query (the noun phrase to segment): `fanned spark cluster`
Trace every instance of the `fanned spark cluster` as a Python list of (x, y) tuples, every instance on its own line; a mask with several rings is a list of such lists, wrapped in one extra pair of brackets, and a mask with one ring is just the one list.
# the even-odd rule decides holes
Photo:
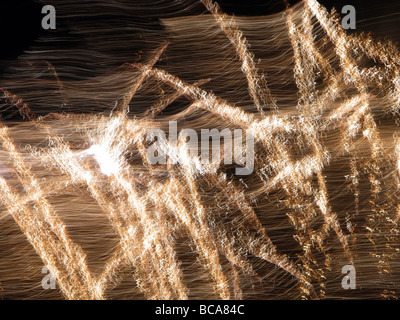
[[(0, 131), (0, 174), (1, 223), (12, 217), (41, 260), (51, 271), (63, 296), (68, 299), (106, 299), (119, 284), (122, 270), (128, 270), (135, 287), (126, 290), (134, 296), (152, 299), (184, 299), (201, 297), (227, 299), (268, 297), (315, 298), (345, 295), (341, 287), (341, 267), (352, 264), (357, 271), (359, 285), (367, 289), (367, 296), (395, 297), (399, 279), (393, 273), (398, 256), (400, 206), (398, 200), (400, 165), (400, 140), (394, 135), (400, 102), (400, 54), (390, 41), (380, 42), (367, 35), (350, 35), (344, 31), (334, 13), (330, 14), (316, 0), (308, 0), (284, 12), (289, 59), (284, 59), (288, 67), (271, 75), (264, 72), (262, 62), (258, 63), (240, 26), (254, 28), (250, 21), (226, 15), (214, 1), (202, 0), (211, 16), (194, 17), (213, 30), (216, 25), (228, 40), (247, 83), (247, 93), (251, 100), (247, 107), (241, 107), (202, 86), (212, 86), (213, 79), (188, 79), (155, 66), (174, 43), (160, 43), (160, 48), (147, 63), (126, 63), (117, 70), (126, 88), (109, 114), (53, 113), (37, 117), (28, 104), (10, 90), (0, 89), (7, 106), (15, 106), (30, 122), (11, 126), (2, 121)], [(166, 142), (163, 147), (170, 160), (165, 164), (151, 165), (146, 152), (148, 131), (157, 128), (166, 129), (170, 120), (177, 121), (180, 127), (225, 127), (249, 130), (255, 138), (255, 170), (250, 176), (235, 176), (230, 167), (221, 163), (205, 166), (188, 151), (186, 144)], [(89, 212), (96, 217), (105, 216), (110, 230), (88, 225), (91, 236), (101, 233), (112, 233), (112, 244), (96, 249), (95, 266), (91, 264), (74, 226), (94, 223), (85, 217)], [(132, 115), (135, 97), (151, 87), (160, 88), (159, 99), (140, 114)], [(50, 62), (48, 66), (56, 77), (59, 90), (67, 105), (77, 91), (61, 81)], [(165, 112), (171, 104), (183, 98), (191, 102), (186, 108), (172, 115)], [(277, 94), (279, 87), (296, 87), (286, 102)], [(172, 18), (164, 23), (178, 30), (181, 20)], [(69, 211), (65, 220), (59, 211)], [(73, 198), (82, 200), (83, 205), (75, 204)], [(2, 256), (1, 265), (6, 264), (7, 257)]]

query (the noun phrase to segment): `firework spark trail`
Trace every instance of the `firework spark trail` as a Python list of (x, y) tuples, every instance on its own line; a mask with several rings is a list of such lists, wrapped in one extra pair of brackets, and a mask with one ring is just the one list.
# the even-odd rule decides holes
[[(227, 299), (229, 296), (228, 288), (226, 286), (226, 280), (219, 270), (218, 253), (216, 249), (214, 254), (206, 247), (207, 245), (215, 246), (209, 235), (202, 239), (201, 242), (196, 244), (201, 247), (204, 255), (205, 256), (211, 271), (216, 279), (218, 291), (222, 298)], [(197, 221), (199, 222), (203, 232), (209, 229), (206, 225), (204, 214), (204, 209), (198, 196), (193, 178), (190, 173), (186, 172), (185, 176), (187, 177), (188, 181), (195, 204), (196, 210), (198, 213), (198, 217)], [(181, 282), (179, 274), (179, 268), (175, 262), (169, 267), (173, 270), (169, 273), (173, 275), (171, 278), (172, 283), (176, 285), (176, 290), (181, 298), (186, 296), (186, 289)], [(165, 193), (165, 188), (161, 186), (154, 187), (154, 180), (149, 186), (150, 188), (149, 193), (155, 203), (156, 203), (160, 193)], [(168, 241), (169, 230), (167, 229), (161, 223), (161, 232), (164, 237), (165, 241)], [(193, 233), (193, 228), (196, 228), (196, 223), (189, 220), (187, 226)], [(169, 262), (175, 261), (172, 246), (170, 246), (171, 249), (169, 253)], [(138, 146), (141, 151), (142, 158), (147, 159), (147, 155), (144, 154), (143, 149)], [(184, 206), (178, 198), (178, 204), (182, 209)], [(167, 196), (173, 197), (172, 191), (167, 192)], [(148, 163), (148, 161), (144, 159), (144, 163)], [(129, 184), (125, 183), (125, 184), (129, 189)], [(197, 235), (201, 232), (195, 231)], [(170, 149), (166, 147), (166, 151)], [(208, 258), (211, 253), (211, 258)], [(209, 243), (206, 245), (203, 243)], [(149, 168), (151, 170), (150, 165)]]
[(126, 114), (129, 110), (129, 104), (139, 88), (148, 75), (148, 71), (156, 64), (160, 57), (166, 49), (169, 44), (167, 41), (160, 49), (159, 49), (155, 55), (151, 60), (148, 65), (144, 66), (145, 71), (141, 74), (139, 78), (125, 95), (123, 99), (120, 107), (119, 110), (120, 111)]
[[(149, 119), (154, 118), (160, 113), (169, 105), (182, 96), (182, 93), (178, 91), (173, 94), (172, 95), (160, 100), (159, 102), (144, 112), (143, 117)], [(192, 84), (197, 87), (207, 83), (211, 80), (209, 79), (205, 79), (203, 80), (197, 81)]]
[(74, 285), (80, 286), (73, 280), (73, 284), (69, 283), (68, 278), (70, 275), (71, 270), (67, 270), (65, 271), (57, 267), (63, 257), (59, 253), (55, 254), (59, 249), (55, 239), (47, 234), (48, 233), (42, 221), (39, 220), (25, 205), (21, 206), (17, 195), (12, 192), (4, 178), (0, 178), (1, 199), (7, 207), (9, 212), (18, 224), (26, 236), (28, 240), (42, 258), (52, 269), (53, 274), (59, 280), (60, 288), (68, 298), (73, 299), (80, 295), (74, 289)]
[[(253, 121), (254, 115), (247, 113), (240, 109), (230, 105), (228, 102), (218, 98), (213, 94), (201, 89), (196, 86), (188, 84), (163, 70), (155, 68), (148, 70), (148, 74), (168, 84), (182, 94), (192, 100), (199, 100), (203, 102), (199, 106), (226, 119), (228, 119), (240, 127), (245, 128)], [(140, 69), (140, 70), (148, 68), (140, 64), (133, 64), (132, 66)]]
[[(238, 192), (231, 184), (227, 183), (227, 179), (225, 175), (225, 179), (221, 178), (212, 178), (213, 183), (217, 184), (228, 198), (229, 199), (238, 205), (239, 209), (243, 212), (245, 219), (249, 219), (251, 223), (256, 227), (256, 229), (267, 242), (258, 246), (251, 245), (251, 250), (255, 255), (280, 267), (297, 277), (300, 281), (304, 281), (301, 274), (291, 262), (287, 258), (276, 253), (276, 249), (267, 235), (265, 230), (258, 219), (250, 205), (246, 205), (246, 201), (243, 195)], [(197, 195), (193, 200), (196, 205), (196, 209), (200, 214), (200, 222), (202, 228), (206, 228), (205, 223), (201, 217), (204, 216), (204, 211), (202, 205), (195, 187), (195, 183), (193, 179), (193, 174), (190, 166), (184, 166), (186, 170), (184, 175), (188, 181), (192, 196)], [(191, 161), (183, 161), (183, 163), (191, 163)], [(309, 285), (306, 281), (306, 286), (310, 286)], [(169, 148), (165, 148), (166, 152)]]
[(248, 49), (249, 45), (246, 39), (243, 35), (233, 17), (229, 17), (224, 13), (222, 11), (218, 4), (210, 0), (202, 0), (202, 2), (213, 15), (223, 31), (236, 49), (236, 51), (242, 62), (242, 70), (247, 79), (249, 92), (258, 110), (264, 115), (264, 108), (268, 107), (273, 109), (277, 109), (276, 101), (271, 95), (266, 82), (264, 73), (260, 75), (254, 63), (253, 56)]
[[(178, 293), (178, 297), (182, 299), (186, 297), (185, 289), (180, 278), (174, 276), (174, 272), (170, 273), (169, 270), (179, 270), (174, 253), (175, 252), (172, 243), (168, 239), (168, 233), (164, 230), (163, 226), (155, 222), (148, 214), (142, 199), (138, 195), (131, 184), (123, 176), (116, 176), (116, 181), (119, 187), (123, 189), (127, 193), (129, 205), (134, 212), (137, 212), (138, 219), (145, 233), (144, 247), (150, 251), (153, 257), (154, 270), (161, 272), (160, 278), (164, 281), (159, 284), (164, 285), (167, 293), (169, 291), (165, 282), (170, 283), (173, 289)], [(155, 248), (155, 253), (151, 252), (152, 248)], [(164, 269), (165, 274), (162, 273)]]
[[(221, 190), (229, 200), (234, 202), (242, 212), (245, 220), (249, 220), (255, 227), (258, 233), (266, 240), (267, 244), (265, 248), (255, 247), (252, 248), (252, 252), (257, 256), (278, 266), (297, 277), (302, 282), (301, 274), (291, 262), (287, 258), (276, 253), (276, 249), (258, 219), (252, 208), (248, 205), (244, 195), (237, 191), (233, 185), (228, 183), (226, 175), (222, 174), (218, 177), (211, 174), (209, 176), (212, 183), (218, 185)], [(197, 190), (191, 166), (184, 166), (184, 175), (188, 183), (194, 203), (198, 212), (199, 222), (203, 229), (207, 228), (205, 211), (201, 201), (199, 192)], [(220, 234), (219, 238), (225, 245), (225, 251), (227, 259), (231, 262), (232, 266), (238, 265), (244, 270), (249, 270), (247, 264), (239, 263), (240, 259), (234, 254), (233, 250), (229, 246), (229, 239)], [(236, 292), (239, 288), (236, 283)], [(190, 156), (188, 152), (186, 156)]]
[[(165, 257), (164, 246), (170, 254), (174, 251), (168, 241), (162, 241), (159, 236), (166, 233), (158, 231), (155, 223), (148, 213), (143, 199), (140, 198), (132, 184), (128, 182), (127, 178), (123, 175), (122, 170), (117, 170), (111, 181), (111, 188), (115, 197), (123, 191), (127, 196), (126, 201), (129, 207), (119, 212), (124, 213), (123, 218), (128, 224), (130, 228), (140, 228), (144, 236), (143, 245), (144, 251), (143, 255), (148, 256), (148, 260), (153, 269), (156, 276), (159, 280), (159, 285), (161, 290), (158, 294), (158, 298), (172, 298), (171, 294), (167, 284), (168, 280), (168, 274), (163, 274), (163, 270), (169, 271), (166, 265), (164, 267), (164, 261), (168, 261), (172, 264), (168, 267), (179, 269), (174, 261), (174, 257)], [(110, 152), (111, 148), (110, 144), (115, 140), (115, 136), (119, 131), (111, 126), (112, 130), (104, 135), (104, 139), (109, 141), (105, 143), (108, 147), (106, 152)], [(181, 298), (185, 297), (182, 291), (182, 285), (179, 281), (178, 285), (178, 290), (175, 286), (175, 279), (170, 279), (172, 287), (176, 289), (180, 294)], [(122, 139), (114, 148), (118, 149), (125, 145), (129, 145), (129, 141)], [(131, 210), (135, 216), (133, 221), (129, 214)], [(121, 126), (121, 121), (118, 125)]]
[[(308, 37), (302, 37), (301, 42), (299, 34), (302, 34), (302, 31), (298, 30), (293, 23), (290, 11), (287, 14), (287, 21), (289, 34), (294, 52), (294, 57), (295, 65), (294, 72), (297, 86), (300, 94), (299, 103), (300, 115), (315, 114), (316, 108), (312, 108), (312, 103), (315, 99), (315, 79), (313, 70), (315, 62), (309, 60), (315, 49), (310, 44), (310, 39), (312, 32), (309, 12), (305, 9), (305, 14), (303, 18), (305, 29), (304, 33)], [(316, 170), (318, 176), (318, 180), (320, 192), (316, 198), (316, 203), (323, 215), (327, 224), (333, 228), (341, 242), (344, 249), (350, 261), (353, 262), (348, 246), (347, 240), (342, 231), (339, 223), (335, 214), (331, 212), (328, 203), (328, 199), (324, 179), (321, 173), (323, 166)], [(306, 117), (304, 120), (306, 126), (311, 128), (311, 134), (307, 134), (313, 144), (316, 155), (316, 160), (322, 163), (321, 158), (322, 148), (318, 142), (318, 137), (316, 136), (317, 128), (314, 122), (308, 121)], [(304, 41), (305, 39), (309, 41)]]
[[(144, 240), (136, 230), (135, 222), (140, 222), (130, 218), (129, 209), (126, 205), (122, 207), (123, 201), (118, 201), (119, 205), (118, 211), (113, 202), (109, 202), (98, 187), (94, 178), (87, 170), (83, 169), (68, 147), (64, 145), (60, 145), (58, 150), (54, 147), (52, 153), (52, 162), (57, 163), (65, 172), (70, 174), (71, 179), (77, 179), (85, 181), (93, 197), (104, 210), (109, 218), (113, 226), (121, 237), (121, 245), (124, 252), (131, 262), (137, 269), (138, 280), (146, 282), (145, 278), (150, 282), (149, 285), (143, 284), (143, 292), (150, 298), (164, 298), (169, 297), (168, 290), (164, 287), (164, 293), (160, 292), (155, 281), (159, 277), (145, 277), (148, 272), (147, 267), (156, 261), (152, 252), (148, 251), (144, 252), (140, 263), (138, 260), (138, 255), (142, 250), (142, 244)], [(153, 268), (155, 273), (158, 268)]]
[(127, 264), (125, 254), (122, 250), (121, 246), (116, 248), (111, 259), (109, 259), (104, 268), (104, 270), (98, 278), (95, 284), (95, 289), (92, 289), (100, 295), (104, 293), (109, 283), (112, 283), (117, 276), (118, 270)]
[(167, 200), (166, 204), (171, 208), (178, 217), (175, 217), (182, 221), (192, 236), (200, 254), (205, 261), (206, 265), (210, 272), (216, 283), (215, 287), (218, 295), (223, 299), (230, 299), (230, 294), (227, 279), (221, 269), (219, 261), (220, 262), (219, 253), (209, 228), (205, 220), (205, 212), (198, 195), (197, 189), (194, 184), (194, 181), (190, 173), (184, 172), (185, 178), (192, 192), (191, 197), (195, 202), (194, 204), (196, 215), (192, 216), (188, 210), (181, 196), (176, 196), (178, 190), (183, 188), (185, 188), (173, 172), (169, 181), (167, 197), (174, 200)]
[(267, 249), (263, 253), (261, 249), (257, 249), (258, 255), (264, 259), (282, 268), (293, 275), (301, 281), (303, 280), (301, 273), (294, 264), (287, 259), (287, 257), (278, 254), (276, 249), (269, 237), (265, 229), (260, 222), (252, 207), (248, 203), (243, 193), (236, 189), (233, 184), (228, 182), (226, 174), (221, 173), (218, 177), (210, 176), (211, 181), (216, 184), (230, 201), (234, 202), (244, 215), (244, 219), (249, 221), (255, 228), (257, 232), (263, 237), (267, 244)]
[[(365, 98), (364, 102), (368, 105), (364, 105), (361, 109), (356, 111), (355, 115), (355, 119), (351, 119), (349, 127), (352, 131), (361, 116), (363, 116), (367, 119), (368, 140), (372, 142), (371, 148), (373, 149), (373, 157), (374, 161), (378, 161), (376, 157), (380, 144), (379, 139), (379, 135), (376, 131), (376, 125), (370, 110), (369, 105), (367, 90), (364, 78), (358, 67), (349, 56), (349, 50), (347, 47), (350, 42), (343, 31), (339, 26), (335, 26), (334, 22), (328, 19), (326, 10), (314, 0), (308, 0), (307, 4), (310, 8), (334, 44), (338, 56), (339, 56), (342, 68), (351, 81)], [(351, 136), (355, 135), (356, 131), (351, 132)], [(373, 136), (378, 139), (371, 139), (369, 135)]]
[[(371, 154), (369, 179), (370, 181), (372, 198), (370, 202), (374, 213), (369, 219), (370, 227), (366, 227), (371, 233), (369, 237), (372, 243), (375, 245), (374, 239), (374, 233), (382, 233), (381, 229), (375, 227), (377, 220), (382, 214), (382, 210), (376, 206), (375, 200), (381, 190), (378, 176), (380, 176), (379, 165), (382, 152), (382, 146), (376, 124), (369, 108), (368, 96), (365, 96), (365, 100), (360, 108), (357, 109), (349, 119), (347, 137), (345, 132), (344, 137), (346, 149), (352, 148), (352, 140), (363, 126), (363, 136), (370, 142)], [(325, 11), (316, 1), (312, 0), (307, 2), (331, 39), (334, 43), (344, 71), (355, 85), (360, 92), (365, 95), (367, 90), (364, 75), (349, 57), (349, 49), (347, 48), (352, 42), (344, 33), (342, 29), (338, 27), (334, 27), (334, 24), (326, 18)], [(379, 264), (387, 266), (389, 265), (387, 258), (391, 253), (378, 256)], [(387, 59), (383, 58), (379, 59), (387, 65)], [(382, 270), (387, 273), (387, 267)], [(391, 250), (390, 245), (388, 245), (389, 251)], [(369, 52), (370, 57), (374, 55)], [(362, 49), (365, 53), (368, 50)]]
[(64, 91), (64, 86), (63, 82), (60, 78), (54, 66), (48, 61), (46, 61), (49, 70), (51, 70), (54, 75), (55, 79), (56, 77), (57, 84), (59, 88), (59, 92), (61, 96), (63, 99), (64, 106), (68, 105), (69, 103)]
[[(252, 245), (252, 250), (257, 256), (278, 266), (297, 277), (301, 281), (303, 281), (301, 274), (291, 262), (285, 257), (277, 254), (276, 249), (269, 238), (250, 205), (246, 204), (245, 197), (240, 193), (229, 183), (228, 184), (226, 175), (218, 178), (210, 174), (210, 178), (213, 184), (217, 184), (227, 197), (237, 205), (244, 215), (245, 220), (249, 220), (251, 224), (255, 226), (257, 231), (265, 240), (267, 244), (266, 245), (256, 247)], [(205, 220), (205, 212), (195, 185), (194, 174), (190, 165), (184, 165), (185, 170), (184, 173), (191, 191), (190, 194), (192, 195), (195, 206), (198, 213), (198, 220), (203, 230), (208, 230)], [(249, 269), (245, 263), (238, 264), (238, 258), (234, 256), (233, 251), (228, 248), (225, 249), (229, 249), (227, 258), (234, 264), (241, 266), (244, 270)], [(219, 238), (226, 244), (230, 241), (224, 237)], [(181, 161), (184, 163), (191, 163), (191, 161)], [(186, 152), (188, 158), (190, 155)], [(165, 148), (166, 152), (169, 148)]]
[[(179, 268), (176, 262), (172, 245), (168, 239), (168, 231), (165, 231), (161, 223), (161, 230), (158, 230), (155, 223), (143, 205), (141, 200), (131, 184), (122, 175), (118, 169), (115, 178), (111, 182), (111, 189), (116, 200), (121, 198), (119, 196), (121, 190), (128, 195), (127, 202), (129, 206), (124, 205), (125, 199), (117, 200), (119, 211), (121, 218), (117, 217), (116, 209), (108, 202), (97, 187), (92, 178), (75, 160), (75, 165), (70, 166), (67, 170), (71, 175), (71, 178), (76, 177), (81, 177), (85, 179), (93, 196), (98, 202), (100, 206), (104, 207), (117, 231), (121, 235), (122, 241), (128, 241), (132, 236), (132, 230), (141, 229), (140, 233), (146, 236), (141, 240), (138, 232), (135, 241), (138, 243), (132, 247), (138, 249), (131, 252), (130, 259), (135, 260), (140, 251), (139, 247), (143, 247), (147, 248), (141, 254), (141, 260), (148, 262), (143, 266), (137, 268), (143, 270), (139, 274), (147, 274), (143, 269), (151, 266), (154, 271), (153, 277), (149, 277), (153, 292), (148, 291), (149, 289), (144, 290), (149, 297), (159, 298), (172, 298), (171, 294), (165, 282), (169, 282), (172, 286), (180, 299), (186, 299), (186, 290), (179, 277), (179, 272), (176, 272)], [(105, 152), (110, 152), (111, 144), (114, 140), (115, 135), (120, 132), (115, 129), (115, 121), (111, 119), (103, 137), (102, 145), (106, 148)], [(60, 159), (68, 157), (66, 163), (73, 164), (72, 153), (64, 148), (63, 154), (60, 152), (52, 155), (52, 160), (56, 162), (56, 158)], [(124, 145), (130, 145), (128, 137), (124, 136), (114, 148), (120, 147)], [(97, 286), (99, 293), (104, 287), (104, 276), (101, 277)], [(131, 210), (138, 213), (132, 218)], [(123, 223), (128, 223), (127, 227), (122, 227)], [(154, 282), (154, 278), (158, 279), (158, 285)], [(161, 292), (157, 288), (158, 286), (162, 287)], [(120, 121), (117, 121), (118, 125), (122, 125)], [(151, 248), (156, 248), (155, 253)], [(159, 273), (165, 270), (165, 274)], [(134, 140), (139, 140), (136, 136)], [(163, 236), (163, 240), (158, 236)]]
[(21, 98), (7, 90), (0, 88), (0, 92), (1, 92), (3, 96), (2, 97), (7, 99), (10, 103), (10, 105), (15, 106), (16, 106), (22, 115), (27, 117), (31, 121), (36, 119), (35, 115), (31, 112), (29, 105), (25, 102)]
[[(261, 120), (255, 120), (253, 115), (245, 112), (240, 109), (229, 105), (228, 103), (217, 98), (212, 94), (206, 92), (197, 87), (185, 83), (167, 72), (155, 68), (148, 73), (176, 88), (185, 95), (187, 95), (191, 98), (204, 102), (196, 105), (218, 115), (222, 118), (231, 121), (242, 128), (249, 128), (254, 136), (268, 145), (272, 134), (274, 133), (274, 129), (280, 131), (290, 131), (294, 126), (284, 120), (276, 116), (271, 116)], [(290, 162), (287, 166), (281, 167), (282, 160), (287, 162), (289, 158), (281, 155), (278, 162), (271, 162), (278, 164), (276, 169), (277, 175), (267, 188), (267, 193), (277, 184), (285, 180), (294, 172), (298, 175), (302, 176), (304, 180), (310, 176), (315, 172), (319, 170), (315, 163), (320, 161), (319, 156), (312, 158), (306, 157), (305, 159), (294, 163)], [(256, 130), (263, 126), (269, 130)], [(318, 165), (322, 168), (322, 163)], [(142, 68), (138, 64), (137, 67)]]
[(289, 35), (293, 49), (295, 66), (294, 70), (297, 87), (298, 87), (300, 96), (299, 101), (299, 108), (309, 107), (308, 109), (313, 110), (314, 108), (310, 107), (310, 101), (314, 101), (315, 89), (315, 82), (313, 68), (316, 63), (311, 63), (311, 64), (307, 61), (308, 57), (305, 57), (305, 54), (313, 54), (314, 52), (313, 48), (309, 45), (310, 41), (303, 41), (306, 40), (306, 36), (301, 37), (302, 32), (296, 28), (292, 19), (290, 11), (287, 14), (287, 20)]
[[(17, 172), (19, 178), (27, 193), (29, 198), (36, 203), (38, 210), (43, 217), (44, 221), (48, 223), (60, 243), (57, 248), (53, 246), (53, 250), (61, 251), (64, 259), (59, 258), (64, 264), (72, 278), (72, 286), (82, 287), (86, 292), (82, 292), (83, 297), (90, 297), (90, 289), (93, 281), (88, 270), (86, 262), (86, 257), (81, 248), (72, 242), (66, 233), (65, 226), (61, 219), (54, 213), (54, 210), (48, 201), (45, 197), (35, 176), (25, 164), (21, 156), (12, 140), (9, 136), (7, 128), (1, 124), (0, 133), (0, 139), (5, 150), (7, 150), (14, 162), (14, 166)], [(73, 289), (69, 288), (67, 291), (70, 297), (74, 297)], [(37, 250), (44, 250), (45, 244), (42, 244)], [(54, 262), (49, 265), (57, 270)], [(79, 279), (82, 274), (84, 279)], [(70, 261), (66, 260), (66, 257), (69, 257)], [(38, 253), (42, 256), (41, 251)], [(28, 230), (28, 226), (24, 227)]]
[(353, 47), (355, 50), (359, 50), (367, 55), (368, 57), (380, 62), (384, 65), (384, 68), (371, 67), (367, 70), (362, 70), (365, 80), (371, 80), (379, 86), (382, 86), (384, 80), (390, 82), (391, 84), (388, 94), (393, 102), (392, 108), (395, 113), (400, 104), (400, 83), (398, 79), (400, 78), (399, 68), (400, 54), (398, 49), (392, 42), (388, 41), (384, 43), (371, 38), (370, 36), (364, 35), (361, 37), (348, 36), (349, 45)]
[[(183, 272), (178, 261), (177, 260), (176, 253), (173, 249), (175, 244), (173, 240), (170, 236), (173, 231), (172, 227), (168, 224), (167, 215), (167, 207), (161, 206), (158, 202), (153, 200), (154, 190), (150, 190), (148, 194), (148, 199), (154, 202), (154, 204), (158, 213), (158, 224), (162, 225), (161, 232), (162, 232), (161, 236), (164, 241), (168, 243), (167, 248), (167, 258), (165, 267), (167, 270), (169, 282), (172, 283), (175, 294), (179, 299), (188, 299), (188, 292), (187, 286), (183, 282)], [(162, 191), (158, 188), (158, 192)]]
[(341, 27), (336, 24), (333, 20), (328, 18), (328, 14), (325, 8), (320, 5), (316, 0), (307, 0), (306, 3), (320, 23), (335, 46), (336, 53), (340, 59), (341, 65), (342, 68), (348, 77), (361, 93), (366, 93), (366, 88), (364, 80), (360, 71), (358, 67), (352, 60), (349, 55), (349, 51), (347, 47), (348, 43), (348, 40), (344, 31)]
[[(81, 180), (86, 182), (92, 196), (103, 209), (110, 221), (112, 225), (121, 238), (120, 244), (121, 248), (125, 255), (136, 269), (137, 282), (143, 282), (140, 287), (149, 298), (156, 297), (161, 295), (158, 291), (154, 278), (149, 277), (147, 284), (147, 277), (146, 262), (148, 265), (148, 258), (145, 254), (140, 261), (137, 259), (137, 255), (141, 250), (142, 239), (139, 233), (135, 232), (135, 227), (124, 226), (125, 221), (124, 216), (129, 209), (121, 207), (123, 201), (119, 201), (119, 211), (113, 202), (108, 201), (97, 185), (92, 174), (83, 168), (81, 166), (74, 155), (65, 144), (63, 145), (59, 143), (58, 148), (53, 148), (50, 159), (42, 158), (46, 162), (51, 159), (51, 163), (57, 163), (62, 171), (70, 175), (71, 179), (76, 182)], [(100, 281), (104, 284), (102, 278)]]

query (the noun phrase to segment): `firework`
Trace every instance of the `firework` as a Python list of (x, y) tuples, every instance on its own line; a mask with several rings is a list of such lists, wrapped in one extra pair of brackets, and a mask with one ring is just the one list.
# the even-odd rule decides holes
[[(357, 269), (357, 282), (363, 289), (356, 292), (359, 297), (397, 297), (399, 280), (394, 273), (398, 265), (400, 143), (396, 133), (400, 93), (400, 57), (395, 45), (363, 34), (347, 34), (334, 13), (330, 13), (315, 0), (307, 0), (270, 17), (235, 17), (225, 14), (216, 2), (204, 0), (203, 5), (210, 14), (162, 19), (164, 31), (150, 33), (152, 47), (143, 56), (130, 60), (114, 59), (111, 65), (94, 67), (96, 75), (76, 75), (78, 67), (57, 67), (57, 63), (72, 52), (51, 51), (44, 64), (42, 52), (33, 50), (19, 61), (7, 80), (0, 83), (4, 115), (0, 127), (0, 248), (0, 286), (4, 297), (28, 297), (80, 299), (132, 298), (139, 299), (213, 299), (317, 298), (346, 296), (339, 279), (343, 265)], [(147, 137), (154, 130), (167, 130), (171, 121), (199, 133), (202, 129), (242, 129), (254, 136), (254, 168), (249, 175), (235, 175), (232, 164), (221, 161), (228, 149), (220, 150), (221, 158), (205, 163), (199, 154), (189, 152), (188, 143), (181, 140), (160, 142), (160, 150), (168, 156), (166, 162), (154, 164), (149, 158)], [(56, 281), (58, 290), (44, 290), (40, 287), (42, 266), (47, 266)], [(88, 40), (88, 48), (74, 51), (84, 60), (96, 50)], [(122, 35), (112, 40), (116, 51), (128, 40)], [(24, 116), (22, 121), (7, 120), (5, 112)], [(111, 10), (134, 10), (135, 6), (121, 3)], [(12, 283), (26, 277), (20, 291)], [(90, 36), (90, 27), (84, 37), (100, 37), (102, 29)], [(106, 58), (93, 56), (94, 61)]]

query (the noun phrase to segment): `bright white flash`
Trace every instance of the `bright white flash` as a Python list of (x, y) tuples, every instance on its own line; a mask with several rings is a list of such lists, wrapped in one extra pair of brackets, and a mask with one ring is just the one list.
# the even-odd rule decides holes
[(107, 147), (106, 147), (102, 145), (92, 145), (85, 153), (89, 155), (93, 155), (95, 159), (99, 165), (102, 172), (103, 173), (108, 176), (115, 174), (118, 172), (119, 165), (118, 164), (112, 157)]

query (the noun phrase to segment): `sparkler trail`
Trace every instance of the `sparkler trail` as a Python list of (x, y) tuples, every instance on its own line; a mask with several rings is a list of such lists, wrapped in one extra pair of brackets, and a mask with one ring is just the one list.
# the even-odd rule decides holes
[[(129, 298), (148, 299), (186, 299), (335, 298), (344, 296), (338, 272), (345, 264), (354, 266), (363, 289), (356, 292), (362, 297), (397, 297), (400, 279), (396, 274), (399, 258), (399, 218), (400, 144), (397, 131), (400, 102), (400, 55), (394, 42), (376, 40), (370, 35), (345, 33), (334, 13), (330, 13), (315, 0), (305, 0), (279, 14), (268, 17), (235, 17), (225, 14), (215, 1), (202, 0), (203, 8), (210, 14), (162, 19), (164, 31), (150, 33), (151, 48), (141, 56), (106, 68), (99, 62), (96, 76), (73, 76), (78, 67), (60, 67), (48, 61), (41, 67), (41, 50), (32, 50), (26, 57), (31, 63), (19, 62), (7, 79), (0, 82), (2, 120), (0, 124), (0, 224), (0, 289), (4, 297), (20, 297), (26, 293), (15, 291), (11, 283), (29, 269), (29, 280), (40, 282), (40, 266), (47, 265), (57, 281), (58, 290), (49, 294), (51, 298), (82, 299)], [(207, 128), (229, 128), (247, 130), (255, 138), (254, 171), (246, 177), (233, 174), (232, 165), (216, 162), (204, 164), (198, 155), (191, 153), (185, 139), (159, 141), (161, 151), (169, 157), (166, 163), (154, 164), (149, 160), (147, 135), (155, 129), (167, 130), (170, 120), (198, 132)], [(121, 3), (112, 5), (110, 10), (123, 10), (130, 14), (138, 8)], [(19, 112), (25, 121), (8, 120), (6, 115)], [(50, 50), (50, 60), (59, 61), (62, 54)], [(10, 246), (21, 250), (6, 256)], [(61, 106), (60, 111), (50, 110), (48, 106)], [(59, 4), (65, 9), (76, 4)], [(127, 40), (121, 35), (118, 46)]]

